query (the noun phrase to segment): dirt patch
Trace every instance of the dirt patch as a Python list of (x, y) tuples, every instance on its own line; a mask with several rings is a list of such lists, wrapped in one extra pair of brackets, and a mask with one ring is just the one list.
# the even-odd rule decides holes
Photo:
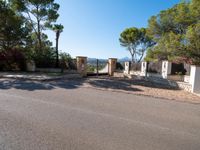
[(181, 90), (166, 84), (162, 84), (156, 83), (152, 81), (148, 81), (141, 79), (127, 79), (109, 78), (90, 78), (86, 80), (84, 86), (94, 88), (101, 90), (109, 90), (115, 92), (122, 92), (130, 94), (142, 95), (149, 96), (153, 97), (179, 101), (200, 104), (200, 97), (198, 96), (183, 90)]

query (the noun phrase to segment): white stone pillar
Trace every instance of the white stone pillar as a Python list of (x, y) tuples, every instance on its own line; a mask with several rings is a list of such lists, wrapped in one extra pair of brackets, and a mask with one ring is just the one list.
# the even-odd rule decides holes
[(141, 67), (141, 76), (145, 76), (146, 75), (147, 67), (147, 62), (142, 62)]
[(34, 61), (32, 60), (30, 60), (26, 62), (26, 70), (29, 72), (35, 72), (36, 70), (36, 66)]
[(171, 73), (172, 65), (172, 63), (168, 61), (163, 61), (162, 64), (162, 77), (165, 79), (167, 79), (168, 75), (172, 74)]
[(124, 73), (126, 74), (130, 74), (131, 62), (125, 62), (125, 68)]
[(196, 66), (191, 66), (190, 79), (190, 84), (192, 84), (192, 92), (198, 94), (200, 94), (200, 67)]

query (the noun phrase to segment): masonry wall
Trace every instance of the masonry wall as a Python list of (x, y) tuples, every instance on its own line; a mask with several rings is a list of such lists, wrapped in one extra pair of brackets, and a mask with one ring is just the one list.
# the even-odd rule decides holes
[(192, 92), (195, 93), (200, 94), (200, 67), (195, 66), (191, 66), (191, 69), (190, 82), (192, 85)]

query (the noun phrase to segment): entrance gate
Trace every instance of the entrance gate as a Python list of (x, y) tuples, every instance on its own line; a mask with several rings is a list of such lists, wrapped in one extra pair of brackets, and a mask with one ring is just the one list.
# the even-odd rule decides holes
[(106, 75), (113, 76), (114, 74), (115, 69), (116, 71), (117, 59), (115, 58), (109, 58), (109, 60), (97, 59), (87, 59), (87, 57), (79, 56), (77, 56), (76, 61), (77, 69), (78, 73), (79, 73), (83, 76), (88, 76)]
[(90, 76), (97, 76), (104, 75), (108, 75), (109, 67), (108, 60), (102, 59), (90, 59), (90, 57), (87, 61), (87, 75)]

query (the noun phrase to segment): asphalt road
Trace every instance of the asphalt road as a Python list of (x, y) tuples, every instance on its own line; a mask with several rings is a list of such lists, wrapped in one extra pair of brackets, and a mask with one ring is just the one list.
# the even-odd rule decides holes
[(200, 150), (200, 105), (152, 98), (116, 92), (97, 90), (90, 88), (80, 88), (78, 83), (64, 81), (52, 84), (20, 81), (0, 80), (0, 150)]

